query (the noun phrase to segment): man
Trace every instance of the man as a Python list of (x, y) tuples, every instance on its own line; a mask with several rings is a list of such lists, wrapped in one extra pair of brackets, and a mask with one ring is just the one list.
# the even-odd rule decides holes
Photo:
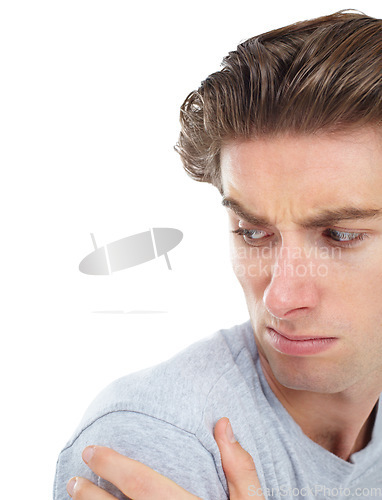
[[(249, 39), (224, 59), (222, 70), (209, 76), (181, 107), (182, 130), (177, 148), (187, 172), (196, 180), (213, 183), (219, 190), (230, 221), (233, 268), (245, 294), (250, 320), (194, 345), (167, 362), (115, 382), (96, 399), (58, 460), (55, 488), (55, 500), (64, 499), (66, 483), (71, 476), (82, 477), (69, 483), (68, 490), (73, 498), (99, 500), (116, 498), (244, 498), (257, 495), (272, 498), (382, 497), (382, 348), (382, 21), (362, 14), (342, 12), (289, 26)], [(226, 419), (231, 422), (235, 439)]]

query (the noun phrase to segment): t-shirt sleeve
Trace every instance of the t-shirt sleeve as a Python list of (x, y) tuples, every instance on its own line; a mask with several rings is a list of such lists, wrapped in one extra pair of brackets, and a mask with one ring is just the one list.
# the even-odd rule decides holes
[(81, 458), (83, 449), (89, 445), (96, 445), (107, 446), (126, 456), (144, 463), (158, 472), (174, 481), (183, 488), (204, 500), (224, 500), (228, 498), (219, 478), (213, 456), (202, 444), (195, 435), (167, 422), (142, 413), (118, 410), (108, 413), (99, 418), (82, 430), (63, 450), (58, 459), (54, 487), (54, 500), (66, 500), (70, 498), (66, 491), (66, 485), (69, 479), (74, 476), (83, 476), (108, 491), (118, 499), (125, 500), (127, 497), (109, 483), (95, 475), (84, 463)]

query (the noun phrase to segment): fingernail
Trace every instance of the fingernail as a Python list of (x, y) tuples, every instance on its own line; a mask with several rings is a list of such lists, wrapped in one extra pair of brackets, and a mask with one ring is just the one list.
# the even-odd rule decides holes
[(235, 443), (236, 441), (230, 422), (228, 421), (226, 428), (226, 436), (227, 438), (230, 443)]
[(95, 451), (95, 447), (93, 446), (87, 446), (89, 447), (85, 448), (82, 454), (82, 458), (87, 465), (93, 456)]
[(66, 488), (68, 493), (72, 498), (74, 491), (77, 481), (77, 477), (72, 477), (74, 478), (71, 478), (67, 485), (68, 486)]

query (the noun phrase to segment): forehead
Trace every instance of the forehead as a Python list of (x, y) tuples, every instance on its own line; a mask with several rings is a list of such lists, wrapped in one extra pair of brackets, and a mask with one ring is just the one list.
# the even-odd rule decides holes
[(282, 135), (276, 138), (264, 138), (249, 140), (233, 140), (226, 143), (221, 150), (221, 170), (224, 195), (239, 199), (247, 205), (265, 209), (296, 211), (311, 210), (315, 208), (335, 208), (351, 201), (355, 205), (363, 206), (366, 201), (380, 205), (382, 197), (382, 143), (380, 131), (370, 128), (346, 133), (305, 135), (301, 136)]

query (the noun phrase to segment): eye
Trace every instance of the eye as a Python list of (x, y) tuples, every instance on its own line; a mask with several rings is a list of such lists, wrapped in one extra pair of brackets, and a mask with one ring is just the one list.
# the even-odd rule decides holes
[(332, 229), (327, 229), (324, 234), (324, 235), (328, 237), (334, 241), (339, 243), (343, 246), (351, 246), (357, 242), (369, 237), (368, 233), (364, 233), (350, 232), (340, 231)]
[(231, 232), (242, 236), (243, 236), (243, 240), (249, 245), (255, 245), (261, 241), (261, 240), (265, 239), (269, 236), (266, 232), (262, 230), (252, 229), (239, 228), (239, 229), (234, 230)]

